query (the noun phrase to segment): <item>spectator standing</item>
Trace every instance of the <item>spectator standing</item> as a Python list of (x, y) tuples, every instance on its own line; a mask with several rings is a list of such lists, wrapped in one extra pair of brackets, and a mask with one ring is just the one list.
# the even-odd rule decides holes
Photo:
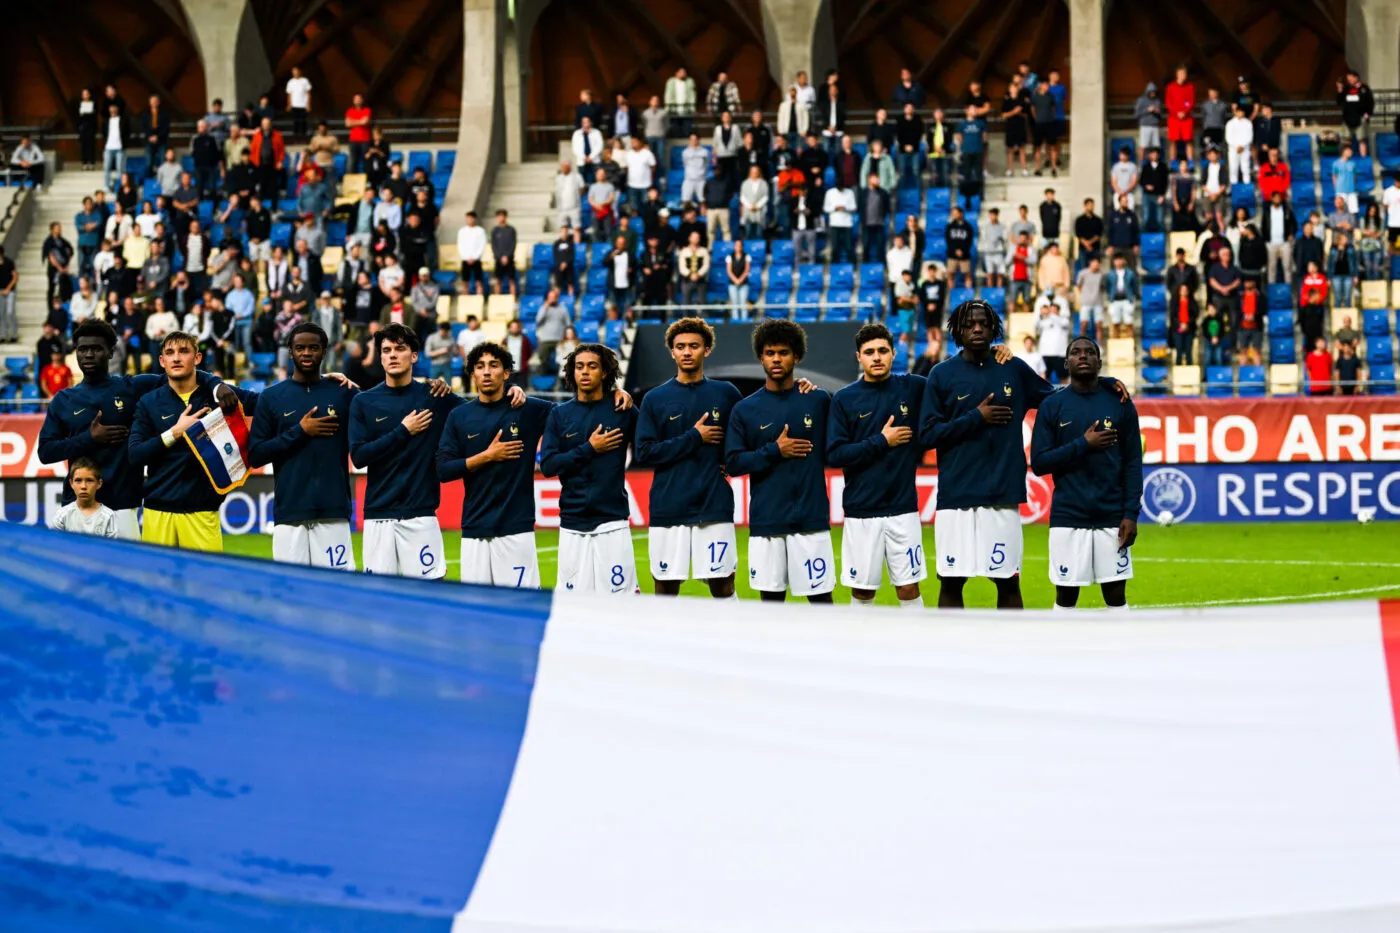
[(220, 188), (219, 180), (223, 153), (222, 147), (209, 131), (207, 121), (199, 120), (196, 125), (196, 132), (191, 142), (191, 151), (195, 172), (196, 189), (202, 198), (215, 198)]
[(734, 241), (734, 250), (725, 260), (725, 267), (729, 300), (730, 317), (732, 321), (748, 321), (749, 294), (752, 264), (742, 239)]
[(619, 140), (625, 145), (630, 145), (633, 138), (642, 136), (637, 121), (637, 116), (624, 94), (616, 94), (615, 105), (609, 123), (610, 135)]
[(1366, 206), (1365, 212), (1357, 229), (1357, 248), (1363, 276), (1366, 280), (1386, 280), (1389, 276), (1384, 269), (1386, 236), (1386, 232), (1382, 219), (1379, 205), (1373, 201)]
[(1053, 385), (1060, 385), (1065, 381), (1067, 374), (1065, 363), (1072, 324), (1069, 306), (1064, 297), (1047, 291), (1038, 301), (1035, 309), (1038, 348), (1044, 362), (1047, 380)]
[(1291, 171), (1287, 163), (1282, 160), (1277, 147), (1270, 147), (1266, 149), (1265, 161), (1259, 166), (1258, 181), (1261, 199), (1270, 203), (1275, 192), (1285, 199), (1289, 198), (1291, 182)]
[(553, 356), (558, 343), (563, 339), (566, 329), (573, 325), (569, 312), (560, 302), (560, 295), (557, 289), (551, 289), (537, 316), (536, 323), (536, 341), (542, 367), (546, 372), (555, 368)]
[(430, 366), (430, 378), (451, 381), (451, 361), (456, 345), (451, 336), (451, 321), (440, 321), (435, 331), (422, 344)]
[(690, 133), (688, 139), (688, 144), (682, 153), (683, 178), (681, 196), (682, 202), (700, 202), (703, 198), (704, 184), (709, 174), (711, 156), (699, 143), (698, 134)]
[(1243, 277), (1246, 282), (1252, 281), (1258, 286), (1262, 286), (1268, 262), (1267, 249), (1257, 227), (1251, 222), (1239, 227), (1239, 246), (1237, 259)]
[(354, 94), (351, 107), (346, 110), (344, 122), (347, 129), (349, 150), (348, 169), (349, 173), (360, 173), (364, 171), (365, 156), (372, 138), (370, 128), (372, 120), (372, 109), (366, 106), (362, 95)]
[(1253, 180), (1254, 126), (1242, 107), (1237, 104), (1233, 109), (1233, 115), (1226, 125), (1224, 137), (1228, 155), (1228, 163), (1230, 184), (1250, 184)]
[(811, 113), (810, 108), (799, 101), (797, 86), (791, 86), (788, 90), (788, 95), (779, 107), (777, 115), (776, 132), (787, 141), (788, 148), (796, 151), (799, 140), (807, 136), (811, 128)]
[(316, 131), (311, 137), (306, 148), (306, 153), (321, 170), (325, 176), (331, 177), (334, 170), (335, 157), (339, 150), (339, 143), (337, 137), (331, 133), (327, 123), (321, 121), (317, 126)]
[(592, 169), (599, 165), (604, 156), (604, 139), (600, 131), (594, 127), (591, 118), (586, 116), (582, 118), (581, 125), (572, 133), (571, 144), (575, 164), (580, 172), (592, 177)]
[(860, 177), (867, 178), (873, 174), (877, 176), (881, 188), (892, 196), (898, 184), (899, 177), (893, 160), (886, 150), (882, 142), (875, 140), (870, 143), (867, 153), (861, 164)]
[(286, 104), (287, 110), (293, 121), (293, 136), (297, 139), (306, 139), (308, 130), (308, 114), (311, 107), (312, 91), (312, 84), (302, 73), (299, 67), (293, 66), (288, 80), (285, 86)]
[(654, 175), (657, 165), (657, 158), (643, 139), (639, 136), (634, 136), (631, 141), (632, 151), (628, 158), (627, 175), (628, 199), (632, 210), (639, 211), (646, 198), (646, 191), (654, 185)]
[(1245, 278), (1237, 312), (1233, 324), (1236, 336), (1236, 347), (1240, 365), (1261, 365), (1262, 361), (1261, 351), (1263, 323), (1265, 310), (1263, 296), (1258, 290), (1256, 280)]
[(1164, 230), (1163, 221), (1170, 185), (1169, 170), (1165, 162), (1161, 160), (1159, 147), (1151, 147), (1146, 152), (1146, 159), (1141, 167), (1139, 178), (1141, 187), (1144, 218), (1143, 229), (1147, 232), (1160, 232)]
[(1075, 220), (1074, 233), (1078, 246), (1077, 267), (1082, 268), (1093, 258), (1101, 256), (1105, 229), (1103, 219), (1095, 213), (1095, 201), (1090, 197), (1084, 201), (1084, 212)]
[(1345, 143), (1341, 146), (1340, 156), (1332, 165), (1331, 173), (1333, 184), (1337, 197), (1344, 200), (1348, 211), (1352, 214), (1359, 214), (1359, 205), (1356, 184), (1356, 164), (1352, 158), (1353, 152), (1351, 144)]
[(83, 88), (77, 105), (76, 126), (80, 143), (80, 159), (83, 170), (90, 170), (95, 167), (97, 160), (97, 137), (99, 122), (98, 103), (94, 100), (90, 88)]
[(1029, 175), (1026, 162), (1025, 148), (1029, 135), (1029, 124), (1031, 107), (1030, 92), (1021, 85), (1020, 75), (1013, 75), (1001, 104), (1001, 113), (1006, 151), (1005, 177), (1013, 176), (1014, 160), (1019, 157), (1022, 177)]
[(1104, 287), (1111, 337), (1132, 337), (1134, 329), (1134, 307), (1139, 294), (1139, 285), (1136, 272), (1127, 265), (1127, 254), (1120, 252), (1113, 256), (1112, 267), (1105, 276)]
[(971, 288), (974, 284), (971, 256), (976, 231), (965, 218), (961, 208), (955, 205), (951, 210), (950, 217), (945, 233), (946, 255), (946, 267), (949, 285), (953, 287), (957, 287), (957, 274), (961, 272), (965, 286)]
[(1223, 215), (1224, 207), (1228, 202), (1229, 186), (1227, 168), (1220, 160), (1220, 153), (1217, 148), (1213, 147), (1206, 150), (1206, 162), (1202, 165), (1201, 192), (1204, 197), (1206, 208), (1206, 220), (1218, 219)]
[(739, 192), (741, 219), (741, 234), (744, 239), (754, 240), (763, 238), (769, 200), (769, 184), (762, 176), (758, 166), (752, 166), (749, 171), (749, 176), (742, 184)]
[(703, 306), (705, 301), (710, 260), (709, 250), (701, 243), (701, 234), (697, 231), (692, 231), (689, 235), (686, 246), (679, 251), (677, 258), (678, 270), (680, 278), (680, 303), (688, 308)]
[(155, 178), (162, 195), (170, 198), (180, 186), (180, 178), (183, 170), (181, 163), (177, 161), (175, 149), (165, 149), (163, 160), (155, 171)]
[(737, 176), (738, 160), (737, 156), (742, 142), (742, 134), (733, 123), (732, 116), (728, 110), (720, 111), (720, 119), (713, 132), (712, 145), (715, 174), (728, 180), (732, 191), (742, 179)]
[(515, 255), (517, 247), (517, 233), (514, 227), (509, 224), (507, 210), (501, 209), (495, 213), (495, 225), (489, 235), (494, 259), (496, 281), (495, 286), (496, 295), (508, 293), (513, 296), (517, 295), (519, 287)]
[[(1048, 70), (1048, 91), (1055, 102), (1055, 133), (1057, 139), (1065, 139), (1067, 135), (1067, 105), (1068, 87), (1062, 82), (1060, 72), (1054, 68)], [(1058, 153), (1055, 160), (1058, 164)]]
[(658, 164), (665, 165), (666, 139), (669, 130), (670, 116), (658, 96), (654, 95), (649, 98), (648, 107), (640, 114), (639, 129)]
[(867, 178), (867, 186), (862, 190), (858, 199), (858, 212), (862, 222), (862, 262), (880, 262), (884, 256), (887, 228), (891, 207), (891, 199), (889, 193), (881, 186), (879, 174), (869, 174)]
[(1335, 307), (1353, 307), (1354, 288), (1358, 271), (1358, 262), (1355, 250), (1346, 231), (1338, 231), (1334, 236), (1327, 258), (1327, 273), (1330, 280)]
[(285, 166), (285, 144), (282, 134), (273, 128), (271, 118), (263, 118), (259, 129), (253, 134), (250, 144), (250, 151), (252, 162), (257, 169), (259, 182), (259, 192), (264, 202), (274, 203), (281, 185), (282, 173)]
[(554, 203), (556, 214), (556, 227), (560, 229), (565, 227), (576, 228), (581, 225), (581, 208), (583, 184), (581, 174), (574, 172), (571, 162), (561, 161), (559, 170), (555, 177)]
[(914, 103), (908, 102), (903, 105), (903, 110), (895, 125), (895, 134), (901, 183), (911, 183), (918, 188), (921, 181), (920, 163), (921, 153), (920, 149), (925, 130), (923, 120), (917, 115)]
[(834, 163), (844, 143), (847, 112), (845, 101), (840, 92), (839, 85), (831, 84), (828, 88), (827, 100), (819, 102), (817, 107), (818, 121), (822, 129), (822, 136), (829, 153)]
[(153, 95), (148, 99), (148, 110), (140, 119), (140, 133), (146, 150), (147, 166), (147, 177), (152, 177), (158, 162), (160, 154), (165, 150), (168, 144), (170, 125), (169, 114), (162, 106), (159, 96)]
[(1171, 177), (1170, 185), (1172, 210), (1171, 229), (1175, 231), (1196, 233), (1198, 226), (1196, 207), (1196, 178), (1190, 171), (1189, 163), (1184, 159), (1179, 161), (1177, 170)]
[(1031, 112), (1033, 120), (1033, 142), (1037, 149), (1036, 167), (1035, 174), (1039, 177), (1049, 165), (1052, 175), (1057, 176), (1059, 165), (1059, 137), (1057, 131), (1055, 100), (1054, 96), (1050, 94), (1048, 81), (1042, 79), (1031, 94)]
[(1369, 86), (1363, 83), (1360, 76), (1356, 71), (1348, 69), (1343, 80), (1337, 82), (1337, 103), (1341, 110), (1342, 119), (1348, 130), (1351, 144), (1356, 147), (1362, 156), (1368, 155), (1368, 136), (1369, 122), (1374, 112), (1374, 96)]
[(664, 99), (665, 107), (671, 118), (671, 126), (680, 138), (686, 138), (690, 136), (697, 101), (695, 81), (687, 73), (685, 68), (678, 68), (674, 75), (667, 80), (664, 91)]
[(1137, 215), (1131, 208), (1131, 203), (1127, 194), (1119, 194), (1118, 205), (1110, 217), (1107, 232), (1107, 245), (1112, 256), (1124, 255), (1136, 266), (1136, 258), (1140, 250), (1140, 229)]
[(1163, 102), (1159, 96), (1157, 86), (1152, 82), (1148, 82), (1142, 95), (1135, 101), (1134, 116), (1138, 126), (1138, 150), (1144, 153), (1153, 148), (1161, 148), (1161, 129), (1163, 121)]
[(1118, 149), (1118, 158), (1110, 170), (1110, 183), (1113, 194), (1113, 203), (1119, 203), (1125, 195), (1128, 200), (1130, 210), (1135, 203), (1140, 174), (1137, 166), (1132, 159), (1132, 154), (1126, 145)]
[[(889, 307), (892, 312), (899, 310), (897, 288), (903, 280), (901, 275), (910, 271), (916, 258), (913, 250), (902, 233), (896, 233), (891, 247), (886, 253), (884, 261), (888, 293)], [(912, 302), (909, 307), (910, 317), (907, 323), (901, 317), (901, 333), (908, 333), (912, 328), (912, 313), (913, 307)], [(909, 285), (909, 296), (913, 295), (913, 282), (911, 278)], [(905, 322), (911, 326), (905, 327)]]
[(1337, 383), (1338, 393), (1342, 395), (1352, 395), (1361, 394), (1365, 388), (1363, 380), (1362, 362), (1356, 354), (1356, 348), (1354, 344), (1340, 344), (1335, 366), (1335, 374)]
[(576, 128), (581, 127), (586, 118), (594, 128), (602, 128), (605, 124), (605, 112), (602, 104), (594, 100), (590, 89), (584, 88), (579, 91), (579, 102), (575, 107), (574, 124)]
[(1182, 151), (1184, 147), (1184, 158), (1188, 163), (1194, 159), (1194, 113), (1196, 105), (1196, 88), (1188, 80), (1188, 72), (1184, 64), (1176, 69), (1174, 80), (1166, 89), (1164, 99), (1167, 116), (1168, 138), (1175, 150), (1169, 155), (1175, 160), (1183, 159)]
[(104, 225), (102, 215), (96, 211), (92, 197), (84, 197), (82, 204), (82, 209), (75, 217), (79, 264), (78, 269), (79, 276), (93, 276), (93, 262), (104, 234)]
[(942, 109), (935, 109), (932, 114), (932, 120), (927, 124), (926, 133), (927, 151), (934, 187), (947, 187), (950, 179), (950, 161), (955, 149), (955, 128), (949, 125)]
[(1334, 368), (1333, 358), (1327, 348), (1326, 340), (1319, 336), (1309, 342), (1313, 348), (1305, 357), (1305, 368), (1307, 376), (1308, 394), (1312, 396), (1334, 395), (1335, 390), (1331, 381)]
[(1062, 208), (1057, 199), (1054, 188), (1047, 188), (1044, 193), (1044, 198), (1038, 209), (1041, 226), (1041, 236), (1046, 243), (1058, 241), (1061, 235), (1062, 215)]
[(946, 274), (934, 262), (924, 264), (923, 275), (917, 286), (920, 310), (920, 323), (924, 330), (926, 339), (931, 346), (936, 358), (941, 356), (943, 327), (948, 294)]
[(828, 238), (830, 242), (830, 263), (847, 263), (854, 262), (855, 256), (852, 238), (852, 229), (856, 213), (856, 202), (855, 193), (851, 188), (835, 185), (828, 189), (824, 197), (823, 209), (827, 219)]
[(1316, 235), (1313, 223), (1311, 219), (1304, 221), (1300, 233), (1295, 237), (1294, 245), (1293, 265), (1295, 269), (1308, 270), (1310, 264), (1315, 264), (1318, 270), (1322, 269), (1325, 264), (1324, 247), (1321, 239)]
[(1218, 89), (1210, 87), (1207, 91), (1207, 98), (1201, 106), (1203, 144), (1208, 148), (1218, 149), (1223, 145), (1225, 125), (1230, 116), (1230, 107), (1221, 97)]
[(0, 343), (12, 344), (18, 342), (19, 334), (15, 290), (19, 280), (19, 275), (12, 261), (6, 257), (3, 246), (0, 246)]
[(1079, 336), (1091, 335), (1096, 341), (1102, 342), (1103, 321), (1105, 317), (1104, 298), (1104, 277), (1098, 257), (1093, 257), (1086, 267), (1078, 272), (1075, 282), (1076, 302), (1079, 309)]
[(1216, 261), (1210, 264), (1206, 277), (1209, 301), (1215, 305), (1222, 319), (1233, 322), (1238, 310), (1239, 300), (1243, 279), (1239, 269), (1235, 265), (1232, 251), (1228, 245), (1220, 248)]
[(1037, 275), (1037, 287), (1041, 293), (1049, 292), (1059, 295), (1067, 294), (1071, 284), (1069, 265), (1062, 253), (1057, 242), (1050, 241), (1041, 257)]
[(1022, 306), (1029, 308), (1033, 296), (1034, 278), (1037, 262), (1036, 250), (1029, 232), (1022, 230), (1015, 236), (1015, 242), (1010, 255), (1010, 281), (1008, 295), (1008, 304), (1013, 310)]
[(982, 226), (979, 244), (979, 252), (986, 285), (990, 287), (1005, 288), (1007, 264), (1011, 247), (1011, 243), (1006, 227), (1000, 222), (999, 209), (994, 207), (988, 211), (988, 220)]
[(1254, 139), (1256, 150), (1256, 161), (1262, 164), (1265, 157), (1263, 153), (1269, 150), (1279, 150), (1282, 145), (1282, 122), (1274, 113), (1272, 105), (1266, 103), (1261, 106), (1259, 115), (1254, 119)]
[(709, 241), (727, 240), (732, 238), (730, 210), (731, 190), (726, 179), (715, 176), (705, 182), (705, 214), (707, 221), (707, 235)]
[(119, 179), (125, 173), (125, 150), (127, 130), (124, 117), (116, 104), (110, 104), (108, 108), (104, 125), (104, 148), (103, 153), (104, 187), (114, 191), (114, 179)]
[(1043, 358), (1037, 349), (1036, 337), (1027, 333), (1023, 339), (1023, 348), (1015, 353), (1016, 358), (1026, 363), (1036, 375), (1043, 379), (1047, 378), (1047, 372)]
[(647, 246), (641, 257), (639, 269), (642, 304), (649, 307), (657, 307), (669, 303), (674, 268), (669, 252), (661, 247), (658, 232), (654, 230), (647, 233)]
[(960, 173), (965, 177), (979, 177), (985, 159), (985, 123), (977, 114), (977, 108), (970, 103), (964, 112), (964, 119), (959, 126), (955, 139), (955, 143), (961, 155)]
[(726, 71), (720, 71), (708, 90), (706, 100), (707, 112), (713, 116), (720, 116), (725, 113), (736, 114), (742, 109), (741, 99), (737, 85), (730, 80)]
[(55, 294), (59, 294), (65, 302), (70, 298), (72, 288), (69, 268), (75, 253), (73, 245), (63, 236), (60, 222), (50, 224), (49, 234), (43, 242), (41, 250), (48, 279), (47, 303), (52, 303)]
[(1185, 284), (1181, 284), (1172, 293), (1170, 308), (1171, 316), (1171, 345), (1175, 352), (1174, 361), (1175, 365), (1189, 365), (1194, 362), (1193, 345), (1199, 312), (1193, 289)]
[(598, 168), (594, 174), (594, 181), (588, 190), (588, 200), (592, 214), (592, 235), (595, 243), (610, 243), (612, 231), (616, 224), (617, 206), (617, 190), (609, 180), (607, 172), (602, 168)]

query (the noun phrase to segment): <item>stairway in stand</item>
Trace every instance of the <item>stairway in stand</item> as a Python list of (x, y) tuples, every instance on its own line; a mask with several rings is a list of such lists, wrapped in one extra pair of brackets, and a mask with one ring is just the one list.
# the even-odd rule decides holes
[[(548, 156), (529, 156), (525, 162), (502, 163), (497, 171), (488, 204), (488, 215), (499, 209), (508, 210), (510, 222), (516, 229), (520, 243), (529, 246), (535, 243), (553, 239), (555, 234), (553, 201), (554, 179), (558, 169), (558, 159)], [(494, 217), (488, 216), (479, 219), (488, 229), (494, 225)], [(446, 218), (443, 223), (460, 224), (460, 218)]]
[[(102, 172), (71, 169), (57, 172), (47, 191), (35, 192), (38, 199), (35, 221), (14, 260), (20, 279), (16, 292), (20, 334), (20, 348), (31, 354), (41, 334), (42, 326), (47, 314), (47, 282), (41, 250), (51, 224), (58, 221), (62, 226), (62, 233), (77, 250), (77, 234), (74, 219), (81, 209), (82, 199), (102, 186)], [(77, 272), (76, 254), (70, 269)]]

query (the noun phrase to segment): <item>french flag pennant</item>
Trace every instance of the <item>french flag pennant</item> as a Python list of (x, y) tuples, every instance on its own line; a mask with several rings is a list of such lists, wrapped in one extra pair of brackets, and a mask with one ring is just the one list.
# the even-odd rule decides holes
[(184, 437), (204, 470), (216, 492), (225, 494), (243, 485), (249, 473), (247, 464), (248, 450), (248, 425), (241, 408), (227, 416), (216, 406), (187, 431)]

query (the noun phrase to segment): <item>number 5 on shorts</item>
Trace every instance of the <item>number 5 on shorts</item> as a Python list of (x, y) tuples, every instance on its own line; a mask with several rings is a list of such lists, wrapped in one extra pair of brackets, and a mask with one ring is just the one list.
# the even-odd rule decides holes
[(998, 568), (1002, 566), (1006, 560), (1005, 545), (1003, 542), (997, 542), (992, 547), (990, 559), (990, 566), (993, 568)]

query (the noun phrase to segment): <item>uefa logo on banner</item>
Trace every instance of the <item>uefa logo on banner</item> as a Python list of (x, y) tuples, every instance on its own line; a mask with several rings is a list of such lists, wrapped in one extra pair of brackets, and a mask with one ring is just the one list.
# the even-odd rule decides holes
[(1163, 467), (1154, 470), (1144, 478), (1142, 504), (1144, 509), (1152, 519), (1163, 525), (1184, 521), (1196, 506), (1197, 495), (1194, 483), (1183, 471), (1172, 467)]

